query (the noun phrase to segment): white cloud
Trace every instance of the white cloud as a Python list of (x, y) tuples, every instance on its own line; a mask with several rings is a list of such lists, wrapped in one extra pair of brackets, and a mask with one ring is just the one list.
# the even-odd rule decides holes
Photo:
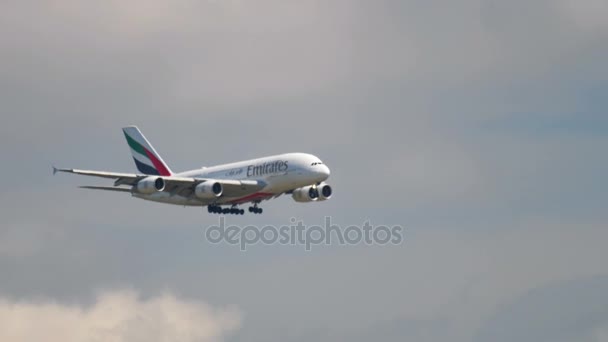
[(181, 299), (167, 293), (153, 298), (141, 299), (135, 291), (122, 290), (100, 294), (92, 306), (84, 307), (61, 304), (52, 301), (32, 302), (24, 302), (7, 299), (0, 299), (0, 341), (108, 341), (112, 342), (127, 341), (220, 341), (229, 333), (240, 327), (240, 313), (234, 309), (215, 309), (202, 302)]

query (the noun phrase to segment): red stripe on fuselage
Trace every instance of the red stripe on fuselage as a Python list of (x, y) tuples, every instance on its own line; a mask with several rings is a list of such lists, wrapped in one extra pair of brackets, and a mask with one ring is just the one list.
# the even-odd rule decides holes
[(271, 193), (258, 192), (235, 200), (229, 202), (229, 203), (236, 204), (240, 204), (252, 201), (252, 200), (268, 198), (274, 196), (274, 195), (275, 194)]

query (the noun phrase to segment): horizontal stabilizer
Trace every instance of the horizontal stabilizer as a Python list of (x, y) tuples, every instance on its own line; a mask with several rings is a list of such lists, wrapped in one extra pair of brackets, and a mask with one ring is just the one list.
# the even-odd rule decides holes
[(131, 189), (127, 188), (110, 187), (98, 186), (79, 186), (79, 188), (85, 189), (100, 190), (111, 191), (122, 192), (126, 192), (131, 193)]

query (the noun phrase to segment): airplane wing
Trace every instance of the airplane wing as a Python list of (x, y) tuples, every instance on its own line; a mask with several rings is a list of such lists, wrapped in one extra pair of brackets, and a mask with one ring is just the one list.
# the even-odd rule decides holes
[(53, 174), (56, 174), (58, 172), (62, 172), (82, 175), (87, 176), (91, 176), (104, 178), (115, 179), (115, 186), (124, 185), (134, 185), (140, 180), (147, 177), (147, 175), (141, 174), (119, 173), (113, 172), (97, 171), (74, 169), (62, 169), (53, 167)]
[(114, 187), (96, 186), (80, 186), (78, 187), (83, 189), (100, 190), (111, 191), (120, 192), (124, 192), (131, 193), (132, 191), (131, 189), (127, 188)]
[[(163, 191), (182, 196), (189, 197), (193, 195), (196, 185), (209, 181), (219, 182), (223, 188), (223, 196), (230, 197), (237, 197), (246, 196), (254, 193), (262, 189), (266, 184), (260, 181), (250, 180), (227, 180), (203, 178), (182, 177), (170, 176), (163, 176), (166, 185)], [(113, 172), (97, 171), (74, 169), (62, 169), (53, 167), (53, 174), (61, 172), (105, 178), (114, 179), (114, 186), (127, 185), (134, 186), (142, 179), (151, 176), (143, 174), (117, 173)], [(86, 187), (90, 189), (97, 189), (97, 187)], [(107, 187), (102, 190), (109, 190)]]

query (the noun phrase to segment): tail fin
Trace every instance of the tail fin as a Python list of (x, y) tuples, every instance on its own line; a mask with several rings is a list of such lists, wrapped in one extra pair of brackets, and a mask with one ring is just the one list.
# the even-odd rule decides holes
[(123, 128), (123, 132), (126, 138), (127, 142), (131, 149), (131, 152), (138, 170), (145, 174), (153, 175), (170, 176), (172, 173), (170, 169), (136, 126), (131, 126)]

